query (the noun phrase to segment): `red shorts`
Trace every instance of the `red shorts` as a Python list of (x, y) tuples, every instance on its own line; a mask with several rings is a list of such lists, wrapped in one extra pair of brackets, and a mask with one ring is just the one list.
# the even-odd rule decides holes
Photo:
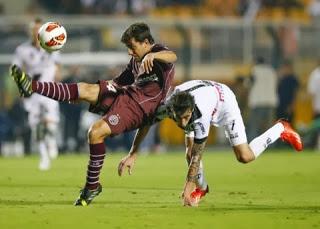
[(98, 101), (96, 105), (90, 105), (89, 111), (102, 115), (104, 120), (106, 121), (110, 128), (113, 136), (120, 134), (124, 132), (136, 129), (142, 126), (145, 119), (145, 115), (142, 109), (135, 100), (134, 100), (124, 91), (112, 85), (105, 81), (99, 81), (100, 88), (100, 92), (98, 97)]
[(107, 123), (111, 129), (112, 135), (117, 135), (124, 132), (136, 129), (142, 126), (144, 122), (145, 118), (144, 113), (142, 109), (129, 95), (125, 94), (119, 94), (115, 99), (112, 105), (107, 113), (102, 117)]

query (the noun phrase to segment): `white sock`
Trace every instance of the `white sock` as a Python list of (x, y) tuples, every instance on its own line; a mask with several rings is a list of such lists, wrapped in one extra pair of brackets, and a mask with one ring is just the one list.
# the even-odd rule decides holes
[(49, 157), (47, 148), (46, 144), (44, 140), (40, 140), (39, 143), (40, 160), (39, 167), (40, 170), (48, 170), (50, 166), (50, 157)]
[(279, 138), (281, 134), (284, 130), (284, 126), (280, 123), (277, 123), (265, 132), (251, 141), (249, 145), (255, 156), (256, 159), (262, 152), (264, 152), (267, 147), (271, 144), (275, 142)]
[(201, 160), (200, 162), (200, 166), (198, 172), (197, 187), (201, 189), (201, 190), (205, 190), (207, 187), (207, 183), (204, 176), (203, 164)]
[(58, 156), (58, 147), (57, 142), (55, 136), (49, 135), (45, 137), (46, 147), (47, 145), (48, 154), (51, 159), (56, 159)]

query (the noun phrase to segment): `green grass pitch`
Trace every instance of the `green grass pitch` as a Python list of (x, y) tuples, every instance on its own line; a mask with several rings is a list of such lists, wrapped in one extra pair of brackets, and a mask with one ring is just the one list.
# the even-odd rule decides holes
[(182, 207), (180, 197), (186, 174), (186, 166), (183, 152), (169, 153), (162, 155), (139, 156), (132, 175), (126, 175), (120, 178), (117, 174), (117, 166), (120, 159), (125, 154), (109, 154), (106, 159), (101, 177), (103, 191), (88, 207), (76, 207), (72, 205), (84, 183), (88, 156), (84, 155), (72, 155), (62, 156), (55, 161), (51, 170), (46, 172), (41, 172), (37, 170), (38, 158), (34, 156), (25, 158), (0, 158), (0, 229), (7, 229), (18, 228), (24, 229), (33, 228), (89, 228), (93, 229), (102, 228), (128, 229), (159, 228), (169, 229), (176, 228), (260, 228), (299, 228), (303, 229), (312, 228), (320, 228), (320, 153), (306, 151), (298, 154), (292, 151), (269, 151), (265, 153), (257, 160), (248, 164), (241, 164), (236, 161), (232, 152), (205, 152), (204, 159), (205, 172), (211, 191), (202, 201), (198, 208)]

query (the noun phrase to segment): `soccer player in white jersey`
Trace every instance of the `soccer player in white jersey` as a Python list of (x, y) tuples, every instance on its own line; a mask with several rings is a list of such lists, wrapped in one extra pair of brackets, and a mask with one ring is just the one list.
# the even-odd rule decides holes
[[(244, 125), (240, 110), (235, 96), (228, 86), (213, 81), (197, 80), (193, 80), (182, 84), (176, 87), (172, 94), (167, 99), (165, 105), (159, 108), (154, 121), (159, 121), (167, 117), (172, 118), (178, 126), (185, 130), (186, 136), (186, 158), (189, 165), (182, 197), (185, 206), (197, 206), (200, 200), (208, 191), (208, 186), (204, 178), (202, 163), (201, 159), (209, 132), (210, 126), (219, 126), (224, 127), (226, 136), (229, 140), (238, 161), (243, 163), (247, 163), (254, 160), (271, 144), (280, 138), (285, 141), (291, 144), (297, 151), (301, 151), (303, 147), (300, 136), (293, 130), (288, 122), (280, 120), (269, 129), (259, 136), (254, 139), (248, 144)], [(131, 149), (128, 155), (121, 160), (118, 167), (118, 172), (121, 176), (124, 169), (128, 167), (130, 175), (137, 155), (139, 146), (144, 137), (148, 133), (149, 126), (145, 126), (145, 128), (138, 131), (136, 135)]]
[[(55, 101), (37, 94), (33, 94), (31, 97), (24, 100), (24, 106), (28, 114), (28, 120), (33, 134), (33, 138), (40, 144), (38, 144), (40, 156), (39, 170), (48, 170), (50, 167), (50, 159), (56, 158), (58, 154), (58, 150), (56, 137), (56, 133), (59, 120), (59, 107), (58, 102)], [(58, 62), (59, 58), (59, 52), (49, 53), (44, 50), (45, 49), (40, 48), (39, 42), (37, 38), (38, 30), (42, 24), (42, 20), (38, 18), (30, 23), (29, 30), (30, 40), (20, 45), (16, 48), (12, 63), (18, 66), (35, 79), (41, 81), (53, 81), (60, 77), (59, 64)]]

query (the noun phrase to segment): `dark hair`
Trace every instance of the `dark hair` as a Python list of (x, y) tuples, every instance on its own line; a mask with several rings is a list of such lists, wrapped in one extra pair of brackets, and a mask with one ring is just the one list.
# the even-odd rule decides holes
[(154, 44), (154, 40), (151, 34), (150, 29), (148, 25), (144, 23), (135, 23), (131, 25), (125, 31), (122, 35), (121, 40), (121, 42), (125, 44), (126, 46), (130, 48), (131, 46), (131, 39), (134, 38), (135, 40), (139, 42), (143, 42), (146, 38), (148, 40), (150, 44)]
[(188, 110), (186, 109), (190, 109), (193, 110), (195, 106), (195, 102), (194, 98), (190, 93), (183, 91), (182, 91), (173, 95), (170, 100), (170, 104), (171, 108), (175, 114), (179, 116), (186, 112)]

